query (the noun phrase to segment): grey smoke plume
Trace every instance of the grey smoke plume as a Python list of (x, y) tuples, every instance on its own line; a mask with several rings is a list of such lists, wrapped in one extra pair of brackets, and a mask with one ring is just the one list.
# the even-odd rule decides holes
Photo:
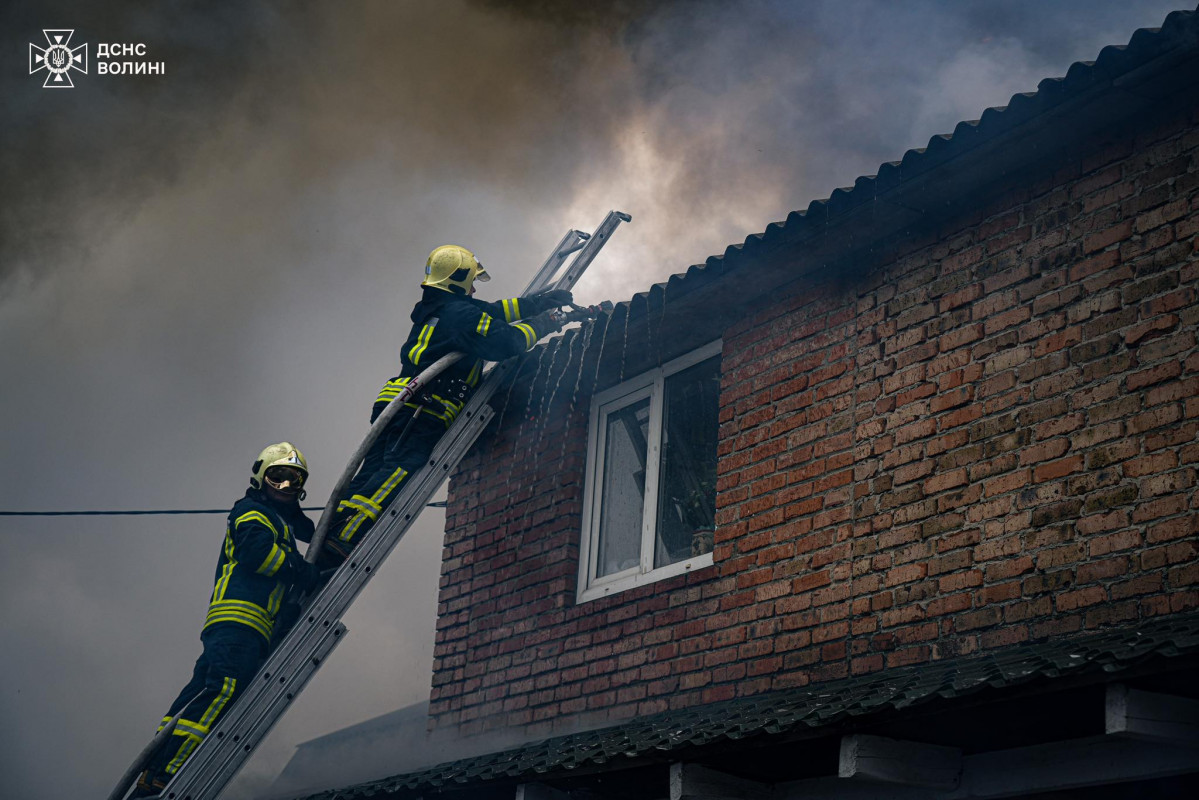
[[(365, 429), (368, 407), (381, 381), (394, 373), (423, 256), (437, 244), (459, 240), (482, 254), (493, 274), (489, 297), (515, 294), (567, 227), (593, 227), (611, 207), (634, 214), (577, 289), (582, 301), (621, 300), (735, 242), (991, 106), (1165, 18), (1167, 2), (752, 2), (552, 2), (130, 3), (19, 1), (0, 9), (0, 411), (6, 421), (0, 508), (171, 508), (228, 506), (241, 493), (254, 452), (271, 440), (294, 439), (314, 464), (313, 497), (318, 503)], [(101, 795), (141, 744), (191, 669), (223, 525), (220, 517), (50, 520), (0, 518), (0, 719), (0, 768), (7, 793), (31, 799)], [(441, 521), (427, 515), (352, 610), (349, 636), (250, 766), (239, 794), (268, 782), (295, 743), (425, 698), (429, 684)], [(47, 28), (74, 28), (81, 43), (140, 42), (168, 67), (161, 78), (81, 75), (74, 90), (45, 91), (27, 67), (28, 46)]]
[[(171, 71), (164, 80), (90, 77), (77, 93), (38, 92), (23, 71), (24, 51), (10, 46), (3, 55), (3, 107), (9, 141), (0, 156), (0, 177), (10, 190), (1, 221), (0, 277), (34, 279), (55, 262), (86, 262), (87, 250), (163, 186), (188, 182), (196, 173), (269, 155), (286, 160), (293, 191), (319, 185), (350, 164), (372, 161), (404, 184), (434, 165), (452, 164), (460, 179), (501, 187), (518, 185), (551, 207), (604, 201), (579, 195), (578, 188), (619, 196), (668, 221), (658, 246), (673, 253), (708, 218), (722, 219), (715, 247), (842, 184), (956, 123), (964, 106), (977, 112), (1095, 52), (1099, 42), (1124, 42), (1134, 24), (1160, 20), (1169, 5), (1159, 2), (1128, 10), (1116, 4), (943, 3), (645, 2), (606, 4), (481, 1), (463, 4), (354, 3), (297, 8), (285, 3), (12, 5), (1, 20), (6, 31), (35, 33), (50, 24), (73, 25), (94, 42), (144, 40)], [(729, 218), (729, 195), (754, 197)]]

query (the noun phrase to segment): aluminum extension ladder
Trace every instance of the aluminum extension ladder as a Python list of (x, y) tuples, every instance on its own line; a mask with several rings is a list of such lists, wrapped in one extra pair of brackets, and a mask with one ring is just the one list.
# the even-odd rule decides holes
[[(434, 450), (426, 466), (412, 475), (348, 558), (305, 609), (299, 620), (274, 651), (253, 680), (159, 796), (168, 800), (215, 800), (320, 666), (347, 633), (341, 617), (396, 544), (408, 530), (431, 497), (471, 447), (494, 414), (487, 401), (515, 365), (512, 359), (493, 366)], [(566, 234), (521, 295), (528, 296), (549, 289), (571, 289), (620, 223), (632, 219), (625, 213), (612, 210), (592, 235), (573, 229)], [(556, 277), (569, 256), (578, 253), (561, 277)]]

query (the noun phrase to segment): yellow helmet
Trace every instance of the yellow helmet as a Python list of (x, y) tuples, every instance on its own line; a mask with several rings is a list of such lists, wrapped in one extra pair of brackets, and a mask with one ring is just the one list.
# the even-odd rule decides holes
[(299, 489), (307, 479), (309, 473), (306, 460), (302, 453), (291, 443), (286, 441), (267, 446), (261, 451), (253, 465), (252, 470), (253, 474), (250, 481), (251, 486), (256, 489), (262, 489), (267, 471), (273, 467), (287, 467), (299, 471), (302, 476), (298, 485), (292, 488)]
[(425, 278), (422, 282), (422, 286), (427, 286), (462, 295), (470, 295), (474, 280), (485, 282), (491, 279), (474, 253), (463, 247), (455, 245), (444, 245), (434, 249), (428, 257), (425, 268)]

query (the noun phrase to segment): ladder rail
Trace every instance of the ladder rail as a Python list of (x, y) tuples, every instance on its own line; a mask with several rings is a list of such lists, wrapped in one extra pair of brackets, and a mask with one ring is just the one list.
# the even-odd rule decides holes
[[(270, 731), (277, 719), (305, 686), (330, 653), (345, 638), (346, 626), (338, 622), (319, 631), (320, 636), (296, 669), (281, 669), (285, 674), (276, 682), (269, 662), (255, 677), (256, 684), (262, 684), (259, 693), (265, 702), (245, 705), (233, 704), (226, 713), (228, 720), (223, 719), (209, 735), (160, 796), (170, 798), (216, 798)], [(219, 747), (204, 747), (214, 736)], [(197, 764), (185, 773), (191, 761), (197, 759)]]
[(560, 289), (572, 289), (587, 268), (598, 254), (617, 227), (622, 222), (631, 222), (631, 216), (623, 212), (615, 211), (610, 211), (597, 229), (587, 240), (565, 273), (549, 288)]
[(384, 518), (376, 525), (377, 535), (367, 537), (329, 583), (316, 596), (294, 628), (269, 657), (251, 684), (218, 722), (211, 735), (219, 744), (208, 748), (207, 739), (179, 773), (191, 767), (186, 780), (177, 777), (167, 789), (167, 798), (209, 797), (208, 790), (214, 788), (214, 778), (227, 773), (226, 783), (265, 735), (323, 658), (312, 664), (313, 654), (340, 642), (346, 630), (339, 619), (410, 526), (430, 495), (438, 489), (451, 463), (456, 463), (485, 427), (494, 412), (486, 406), (463, 425), (457, 426), (457, 435), (448, 441), (444, 438), (430, 458), (428, 468), (416, 472), (409, 491), (384, 511)]
[[(630, 222), (631, 216), (623, 212), (610, 211), (595, 232), (590, 234), (573, 229), (569, 230), (554, 248), (521, 295), (525, 297), (549, 288), (571, 289), (594, 259), (620, 222)], [(367, 435), (351, 457), (345, 469), (330, 494), (305, 556), (310, 563), (315, 562), (325, 538), (339, 499), (373, 444), (401, 407), (442, 372), (462, 357), (461, 353), (451, 353), (435, 362), (412, 379), (390, 403), (373, 423)], [(566, 273), (554, 280), (566, 259), (577, 252)]]
[[(347, 629), (339, 619), (417, 518), (427, 502), (470, 449), (495, 413), (487, 403), (515, 364), (507, 360), (490, 369), (457, 418), (438, 443), (425, 466), (413, 474), (381, 514), (379, 520), (321, 590), (310, 601), (300, 619), (271, 654), (250, 685), (222, 717), (159, 797), (167, 800), (215, 800), (337, 644), (344, 639)], [(530, 296), (548, 288), (571, 289), (620, 223), (632, 219), (626, 213), (611, 211), (592, 236), (572, 230), (565, 236), (521, 296)], [(346, 470), (352, 475), (371, 444), (391, 418), (380, 414)], [(452, 356), (445, 356), (413, 379), (422, 385), (432, 379), (425, 374)], [(325, 517), (337, 503), (335, 490), (320, 520), (327, 526)], [(564, 274), (554, 279), (567, 256), (576, 255)], [(392, 401), (384, 413), (403, 406), (403, 394)], [(307, 554), (312, 555), (318, 542), (315, 536)]]
[[(484, 402), (473, 408), (464, 408), (459, 417), (470, 414), (443, 449), (435, 449), (427, 464), (410, 477), (411, 483), (406, 491), (397, 496), (394, 502), (385, 507), (376, 526), (384, 524), (388, 530), (396, 525), (410, 525), (423, 509), (429, 497), (439, 488), (449, 473), (485, 428), (494, 413)], [(344, 565), (338, 569), (368, 575), (378, 567), (404, 532), (400, 532), (391, 542), (385, 541), (385, 535), (370, 537), (353, 550)], [(352, 582), (348, 580), (331, 591), (323, 591), (314, 597), (304, 616), (305, 620), (344, 612), (357, 594), (356, 589), (351, 597)], [(450, 437), (451, 431), (443, 439)]]
[[(631, 221), (630, 215), (611, 210), (593, 235), (571, 228), (554, 248), (521, 295), (528, 296), (548, 288), (571, 288), (589, 265), (620, 221)], [(390, 403), (373, 423), (366, 436), (356, 450), (329, 496), (305, 556), (310, 563), (315, 562), (325, 539), (339, 499), (371, 447), (401, 407), (442, 372), (462, 357), (461, 353), (451, 353), (435, 362), (412, 379)], [(565, 274), (556, 281), (552, 281), (569, 256), (578, 253)], [(596, 244), (588, 247), (593, 240)]]
[[(485, 428), (494, 412), (487, 406), (476, 405), (474, 409), (464, 408), (459, 418), (439, 443), (426, 466), (413, 474), (411, 483), (385, 508), (381, 519), (310, 604), (294, 627), (272, 653), (251, 684), (223, 716), (164, 791), (163, 797), (173, 800), (205, 800), (216, 797), (266, 735), (320, 663), (311, 663), (313, 653), (329, 638), (343, 639), (346, 629), (340, 618), (419, 514), (425, 503)], [(304, 673), (300, 682), (295, 676)]]
[(527, 295), (533, 293), (532, 287), (547, 285), (552, 277), (556, 275), (561, 266), (570, 255), (581, 249), (592, 235), (573, 229), (565, 234), (535, 275), (524, 294)]

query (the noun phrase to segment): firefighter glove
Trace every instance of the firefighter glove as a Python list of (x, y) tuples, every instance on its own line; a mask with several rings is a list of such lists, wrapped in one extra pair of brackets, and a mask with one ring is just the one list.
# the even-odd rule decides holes
[(307, 593), (318, 587), (321, 582), (321, 574), (320, 570), (316, 565), (301, 559), (298, 563), (295, 576), (293, 580), (293, 585), (303, 593)]
[(550, 333), (560, 331), (565, 321), (565, 315), (561, 312), (550, 310), (536, 315), (528, 321), (534, 328), (540, 338)]
[(543, 307), (548, 308), (555, 308), (572, 304), (573, 302), (573, 295), (569, 290), (557, 289), (551, 289), (539, 293), (535, 296), (538, 300), (543, 301)]

